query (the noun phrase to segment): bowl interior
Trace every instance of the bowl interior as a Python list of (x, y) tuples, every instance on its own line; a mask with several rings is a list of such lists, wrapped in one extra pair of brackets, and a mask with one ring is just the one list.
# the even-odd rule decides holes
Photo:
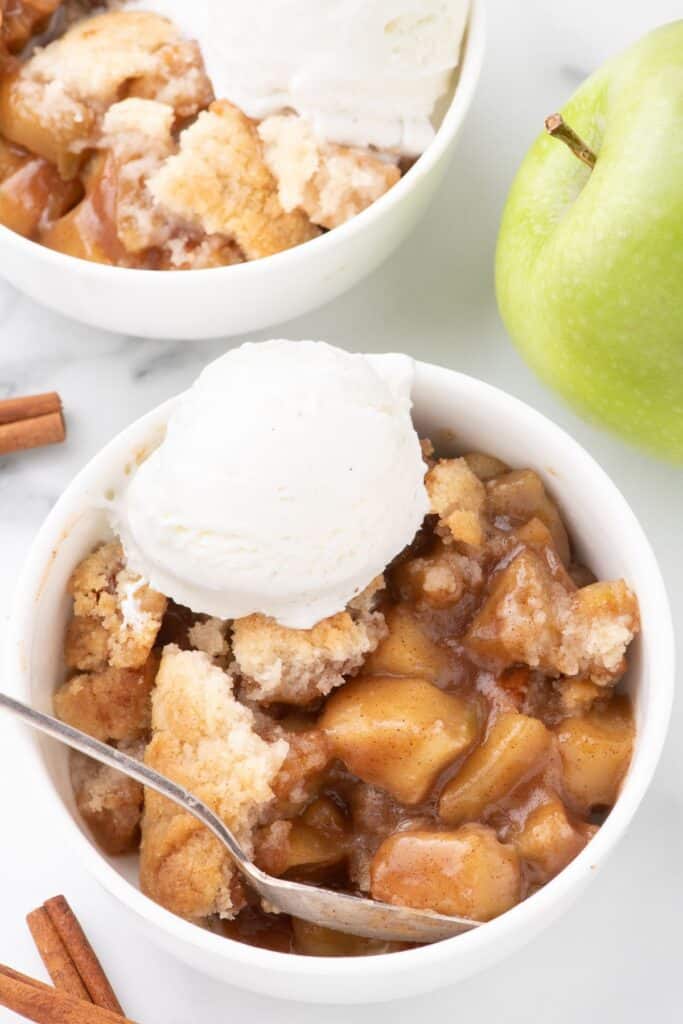
[[(635, 703), (638, 730), (634, 757), (619, 799), (598, 836), (572, 864), (541, 891), (499, 919), (476, 932), (437, 945), (457, 952), (506, 934), (506, 920), (535, 922), (537, 931), (568, 901), (568, 892), (579, 889), (625, 829), (651, 777), (663, 742), (670, 708), (673, 673), (673, 641), (667, 601), (659, 571), (647, 541), (626, 502), (596, 463), (565, 433), (524, 404), (479, 381), (439, 368), (417, 363), (414, 397), (416, 426), (421, 434), (431, 437), (441, 455), (466, 450), (490, 451), (515, 467), (536, 468), (559, 503), (581, 559), (603, 578), (625, 577), (639, 597), (643, 630), (633, 648), (627, 683)], [(109, 535), (103, 506), (142, 452), (157, 442), (172, 407), (172, 400), (137, 422), (107, 446), (75, 479), (53, 510), (37, 538), (19, 588), (9, 631), (11, 678), (16, 680), (15, 693), (43, 710), (51, 711), (52, 693), (62, 678), (61, 657), (64, 629), (71, 609), (65, 586), (74, 566), (98, 541)], [(211, 949), (219, 955), (296, 959), (298, 972), (314, 970), (306, 958), (248, 950), (228, 952), (235, 944), (183, 923), (138, 895), (135, 858), (111, 859), (106, 869), (103, 854), (96, 853), (98, 877), (117, 895), (162, 928)], [(76, 829), (91, 843), (75, 809), (68, 778), (66, 750), (41, 739), (35, 739), (45, 779), (60, 806), (64, 829), (73, 835)], [(383, 970), (381, 962), (435, 953), (434, 948), (372, 959), (365, 972)], [(331, 964), (328, 971), (342, 970), (338, 964)]]

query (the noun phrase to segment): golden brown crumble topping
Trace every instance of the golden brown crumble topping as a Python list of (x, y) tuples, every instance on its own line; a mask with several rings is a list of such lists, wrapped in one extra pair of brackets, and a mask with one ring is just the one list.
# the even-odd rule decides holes
[(279, 202), (276, 182), (264, 162), (256, 126), (236, 107), (225, 100), (215, 103), (181, 134), (179, 151), (149, 180), (149, 188), (158, 203), (171, 213), (200, 228), (208, 234), (219, 234), (233, 238), (248, 259), (271, 255), (315, 237), (319, 232), (300, 211), (286, 213)]
[(69, 581), (69, 590), (74, 600), (74, 616), (67, 635), (65, 657), (68, 667), (89, 671), (107, 664), (113, 668), (138, 668), (144, 665), (155, 642), (167, 604), (167, 599), (147, 585), (140, 577), (126, 568), (122, 547), (117, 541), (101, 546), (80, 564)]
[(485, 531), (483, 515), (486, 501), (486, 489), (464, 459), (440, 460), (427, 474), (425, 482), (431, 505), (431, 511), (439, 517), (439, 531), (446, 540), (452, 539), (473, 547), (481, 547), (485, 539)]
[[(206, 654), (167, 646), (163, 654), (152, 702), (152, 738), (145, 755), (146, 763), (187, 788), (227, 822), (245, 848), (250, 851), (252, 832), (262, 809), (274, 798), (271, 784), (287, 754), (287, 745), (281, 738), (269, 744), (255, 733), (253, 713), (234, 697), (231, 677), (214, 665)], [(219, 842), (192, 817), (154, 792), (146, 793), (141, 852), (141, 881), (144, 892), (186, 918), (203, 918), (213, 914), (230, 917), (234, 912), (232, 886), (234, 870), (229, 857)]]
[[(110, 742), (146, 744), (146, 762), (197, 793), (230, 825), (260, 866), (272, 874), (487, 921), (554, 878), (584, 847), (615, 800), (632, 756), (634, 728), (630, 702), (617, 685), (626, 668), (626, 649), (639, 628), (637, 600), (623, 580), (600, 582), (574, 561), (560, 512), (536, 472), (511, 468), (483, 452), (435, 461), (430, 443), (423, 444), (432, 509), (412, 545), (342, 611), (309, 630), (290, 630), (259, 614), (229, 623), (170, 604), (127, 571), (119, 544), (102, 545), (78, 567), (71, 581), (75, 614), (66, 634), (66, 659), (78, 672), (55, 693), (55, 707), (63, 718)], [(111, 853), (136, 848), (142, 810), (141, 879), (144, 891), (174, 912), (244, 941), (317, 955), (357, 955), (400, 948), (363, 942), (269, 912), (238, 878), (219, 844), (187, 814), (113, 773), (83, 761), (73, 768), (76, 803), (98, 842)]]
[(263, 143), (264, 160), (277, 181), (280, 203), (285, 211), (303, 210), (312, 223), (328, 229), (335, 228), (360, 213), (391, 188), (401, 176), (398, 166), (362, 150), (324, 142), (318, 139), (306, 121), (293, 114), (268, 116), (258, 127), (258, 134)]
[(384, 618), (381, 612), (370, 610), (377, 590), (377, 581), (372, 581), (370, 597), (365, 592), (351, 603), (348, 610), (323, 620), (310, 630), (289, 629), (258, 613), (234, 621), (232, 643), (235, 662), (245, 694), (251, 699), (265, 702), (282, 701), (297, 704), (308, 704), (317, 697), (324, 696), (360, 669), (367, 655), (373, 651), (386, 633)]
[(173, 226), (157, 207), (146, 185), (147, 179), (176, 148), (172, 133), (175, 116), (172, 106), (152, 100), (129, 98), (111, 106), (103, 119), (101, 147), (108, 151), (115, 167), (117, 186), (117, 198), (115, 214), (115, 227), (118, 238), (128, 253), (139, 253), (153, 246), (160, 246), (167, 242), (172, 233)]
[(158, 666), (158, 656), (153, 652), (142, 668), (134, 669), (108, 667), (88, 673), (74, 675), (58, 689), (54, 697), (55, 711), (60, 719), (98, 739), (105, 741), (132, 741), (146, 733), (150, 724), (150, 699)]

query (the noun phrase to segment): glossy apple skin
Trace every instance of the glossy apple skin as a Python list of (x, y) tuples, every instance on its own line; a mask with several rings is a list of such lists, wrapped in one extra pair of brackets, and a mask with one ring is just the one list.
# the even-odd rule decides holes
[(683, 20), (661, 27), (587, 79), (561, 113), (599, 157), (592, 172), (559, 141), (542, 134), (531, 147), (513, 184), (503, 216), (496, 257), (496, 288), (501, 315), (513, 339), (536, 372), (589, 418), (611, 428), (630, 441), (676, 461), (683, 461)]

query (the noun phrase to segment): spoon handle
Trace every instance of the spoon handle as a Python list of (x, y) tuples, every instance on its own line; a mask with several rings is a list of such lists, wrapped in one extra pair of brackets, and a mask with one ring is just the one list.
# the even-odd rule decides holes
[(171, 800), (203, 823), (226, 848), (238, 868), (254, 881), (260, 881), (260, 873), (248, 860), (236, 838), (227, 826), (204, 804), (183, 787), (175, 783), (145, 764), (61, 721), (37, 710), (5, 694), (0, 693), (0, 706), (22, 720), (26, 724), (98, 761), (120, 772)]

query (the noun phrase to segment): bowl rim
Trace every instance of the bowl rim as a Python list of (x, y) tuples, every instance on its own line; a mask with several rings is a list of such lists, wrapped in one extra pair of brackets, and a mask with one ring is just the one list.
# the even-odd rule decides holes
[[(560, 873), (536, 893), (481, 928), (431, 946), (369, 957), (331, 958), (302, 956), (253, 947), (209, 932), (164, 910), (118, 873), (85, 834), (60, 799), (58, 811), (77, 853), (102, 887), (151, 926), (208, 957), (275, 973), (295, 975), (299, 979), (325, 976), (333, 981), (349, 977), (371, 980), (429, 964), (432, 968), (459, 956), (477, 958), (481, 949), (509, 948), (516, 931), (531, 936), (553, 921), (622, 837), (650, 783), (664, 744), (673, 700), (675, 649), (673, 624), (666, 589), (654, 554), (643, 530), (623, 495), (593, 457), (572, 436), (525, 402), (481, 380), (444, 367), (416, 361), (416, 377), (470, 390), (475, 403), (478, 395), (495, 402), (502, 418), (511, 418), (520, 429), (538, 431), (549, 441), (549, 448), (560, 450), (586, 465), (596, 485), (618, 511), (622, 541), (637, 545), (648, 581), (648, 603), (656, 609), (657, 643), (649, 643), (642, 671), (659, 682), (648, 703), (647, 723), (638, 736), (639, 771), (629, 773), (610, 816), (585, 849)], [(85, 465), (63, 492), (34, 539), (18, 583), (6, 631), (5, 667), (19, 697), (30, 698), (31, 682), (23, 641), (31, 636), (33, 609), (55, 550), (74, 516), (73, 506), (88, 494), (88, 481), (108, 459), (113, 464), (126, 452), (135, 452), (166, 419), (178, 396), (161, 404), (121, 431)], [(54, 781), (41, 754), (41, 738), (34, 734), (31, 746), (39, 777), (53, 790)]]
[(470, 4), (457, 83), (452, 99), (432, 141), (410, 169), (392, 188), (360, 213), (335, 229), (294, 247), (265, 257), (229, 266), (195, 269), (190, 273), (165, 274), (152, 269), (109, 266), (53, 250), (0, 225), (0, 243), (15, 247), (29, 258), (33, 255), (51, 265), (68, 271), (69, 266), (76, 269), (84, 276), (98, 283), (107, 284), (114, 273), (118, 284), (138, 282), (142, 279), (160, 281), (170, 276), (170, 282), (157, 287), (175, 290), (194, 286), (184, 280), (188, 277), (195, 281), (202, 276), (211, 275), (212, 280), (228, 271), (236, 278), (241, 275), (238, 284), (247, 276), (267, 272), (272, 267), (295, 270), (300, 262), (309, 259), (323, 259), (329, 248), (343, 243), (354, 235), (371, 229), (375, 221), (393, 208), (428, 175), (450, 147), (470, 107), (482, 69), (485, 49), (485, 23), (484, 0), (470, 0)]

